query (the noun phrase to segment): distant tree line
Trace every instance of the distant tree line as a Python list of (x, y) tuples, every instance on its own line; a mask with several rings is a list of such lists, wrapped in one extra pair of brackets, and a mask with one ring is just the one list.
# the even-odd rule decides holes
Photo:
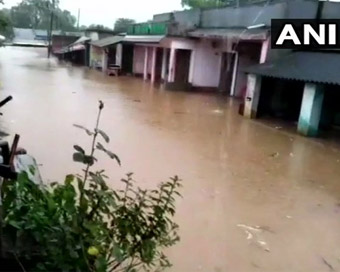
[[(107, 30), (112, 30), (112, 29), (102, 25), (94, 24), (87, 26), (82, 25), (78, 30), (76, 24), (78, 19), (67, 10), (62, 10), (59, 6), (59, 0), (22, 0), (19, 4), (9, 9), (5, 8), (0, 10), (0, 35), (6, 36), (6, 38), (12, 38), (13, 34), (13, 27), (18, 28), (27, 28), (49, 30), (50, 26), (51, 13), (53, 12), (54, 17), (53, 24), (53, 30), (71, 31), (75, 31), (79, 30), (82, 31), (88, 28)], [(118, 32), (126, 32), (129, 25), (135, 23), (134, 19), (120, 18), (115, 21), (114, 30)], [(3, 4), (3, 0), (0, 0), (0, 4)]]
[(9, 39), (13, 34), (13, 27), (22, 28), (42, 29), (46, 30), (50, 28), (50, 22), (51, 14), (53, 11), (54, 19), (53, 29), (59, 29), (65, 31), (72, 31), (76, 30), (76, 17), (72, 15), (69, 11), (60, 9), (59, 6), (59, 0), (55, 0), (53, 6), (53, 0), (23, 0), (19, 4), (9, 9), (3, 8), (5, 9), (0, 10), (0, 34), (4, 35)]

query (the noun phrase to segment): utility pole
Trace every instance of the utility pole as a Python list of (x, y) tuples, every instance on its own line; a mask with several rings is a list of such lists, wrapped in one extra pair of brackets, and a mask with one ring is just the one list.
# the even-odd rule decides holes
[(54, 14), (55, 4), (55, 0), (52, 0), (51, 14), (50, 21), (49, 37), (48, 40), (49, 38), (48, 49), (48, 58), (50, 58), (52, 49), (52, 36), (53, 28)]
[(78, 14), (77, 27), (77, 28), (79, 32), (80, 22), (80, 7), (78, 10)]

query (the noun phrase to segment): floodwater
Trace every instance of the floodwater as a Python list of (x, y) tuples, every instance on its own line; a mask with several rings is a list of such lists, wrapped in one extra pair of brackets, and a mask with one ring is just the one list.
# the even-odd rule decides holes
[(238, 102), (215, 94), (200, 94), (164, 91), (138, 79), (129, 77), (109, 78), (99, 72), (65, 65), (58, 65), (55, 60), (45, 60), (45, 49), (13, 48), (0, 48), (0, 99), (11, 94), (15, 99), (0, 110), (5, 114), (1, 119), (1, 130), (10, 134), (9, 140), (15, 132), (21, 135), (21, 145), (37, 158), (43, 177), (47, 180), (61, 180), (66, 173), (80, 172), (80, 167), (71, 160), (73, 143), (88, 147), (91, 141), (86, 134), (71, 125), (75, 123), (93, 127), (96, 118), (97, 102), (100, 98), (106, 103), (100, 127), (111, 137), (110, 148), (120, 156), (123, 163), (121, 168), (104, 156), (98, 155), (100, 161), (98, 167), (107, 169), (113, 186), (125, 172), (133, 171), (136, 179), (141, 186), (149, 187), (177, 173), (183, 180), (183, 198), (178, 202), (176, 219), (180, 226), (181, 242), (167, 252), (174, 265), (169, 271), (183, 272), (200, 271), (209, 272), (234, 271), (340, 271), (340, 150), (336, 144), (325, 141), (305, 138), (283, 129), (275, 129), (275, 124), (243, 119), (237, 112)]

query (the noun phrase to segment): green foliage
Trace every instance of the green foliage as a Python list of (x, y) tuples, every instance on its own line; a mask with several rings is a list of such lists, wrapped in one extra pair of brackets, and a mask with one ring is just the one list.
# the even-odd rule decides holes
[(53, 0), (24, 0), (16, 6), (12, 7), (10, 11), (10, 17), (14, 27), (22, 28), (45, 29), (49, 29), (50, 25), (50, 18), (52, 11), (55, 17), (55, 22), (52, 29), (60, 29), (66, 31), (71, 31), (75, 30), (76, 19), (70, 12), (65, 10), (61, 10), (58, 6), (59, 1), (55, 1), (53, 6)]
[(92, 24), (90, 25), (89, 25), (87, 29), (96, 30), (101, 30), (112, 31), (112, 29), (103, 25), (97, 24)]
[(114, 30), (120, 32), (127, 32), (129, 25), (136, 23), (135, 20), (126, 18), (121, 18), (117, 19), (114, 26)]
[[(173, 245), (180, 239), (177, 233), (178, 227), (172, 220), (175, 213), (175, 197), (181, 195), (177, 192), (181, 185), (177, 175), (168, 181), (161, 183), (156, 190), (144, 190), (137, 186), (131, 173), (121, 180), (123, 189), (119, 190), (110, 189), (107, 183), (107, 177), (104, 171), (94, 171), (91, 167), (96, 161), (94, 155), (97, 150), (106, 153), (111, 158), (120, 163), (118, 156), (105, 147), (101, 140), (108, 144), (110, 140), (106, 133), (98, 128), (101, 114), (104, 104), (100, 102), (99, 111), (96, 128), (92, 131), (78, 125), (76, 126), (92, 136), (92, 146), (89, 154), (80, 145), (75, 145), (74, 160), (83, 164), (85, 168), (83, 176), (75, 175), (68, 175), (63, 183), (53, 183), (47, 186), (36, 185), (30, 181), (26, 173), (20, 174), (18, 180), (3, 186), (3, 202), (4, 224), (3, 232), (11, 239), (12, 253), (21, 264), (28, 260), (35, 260), (35, 265), (31, 271), (122, 271), (131, 272), (141, 268), (145, 271), (160, 271), (172, 265), (162, 251)], [(26, 271), (30, 270), (25, 266)]]
[(7, 38), (12, 38), (13, 36), (13, 29), (12, 22), (10, 16), (10, 11), (7, 9), (3, 9), (1, 10), (0, 11), (0, 35), (2, 35), (6, 37)]

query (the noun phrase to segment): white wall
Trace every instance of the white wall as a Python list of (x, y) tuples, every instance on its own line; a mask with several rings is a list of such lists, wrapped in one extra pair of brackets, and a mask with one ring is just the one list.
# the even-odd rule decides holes
[(198, 43), (195, 49), (194, 60), (192, 75), (192, 82), (193, 86), (202, 87), (218, 87), (220, 79), (221, 61), (221, 48), (213, 48), (211, 41), (205, 40)]
[(182, 39), (178, 38), (176, 39), (172, 39), (171, 42), (171, 47), (177, 49), (181, 49), (192, 50), (196, 47), (197, 43), (194, 41), (187, 39)]
[(96, 32), (90, 32), (89, 35), (89, 39), (90, 37), (92, 41), (100, 40), (99, 39), (99, 34)]
[(185, 49), (193, 51), (192, 56), (192, 60), (190, 70), (189, 81), (193, 86), (202, 87), (218, 87), (220, 78), (221, 60), (222, 52), (226, 52), (230, 51), (230, 43), (226, 41), (219, 41), (214, 43), (213, 40), (204, 40), (194, 41), (186, 39), (173, 39), (171, 42), (171, 47), (177, 49)]

